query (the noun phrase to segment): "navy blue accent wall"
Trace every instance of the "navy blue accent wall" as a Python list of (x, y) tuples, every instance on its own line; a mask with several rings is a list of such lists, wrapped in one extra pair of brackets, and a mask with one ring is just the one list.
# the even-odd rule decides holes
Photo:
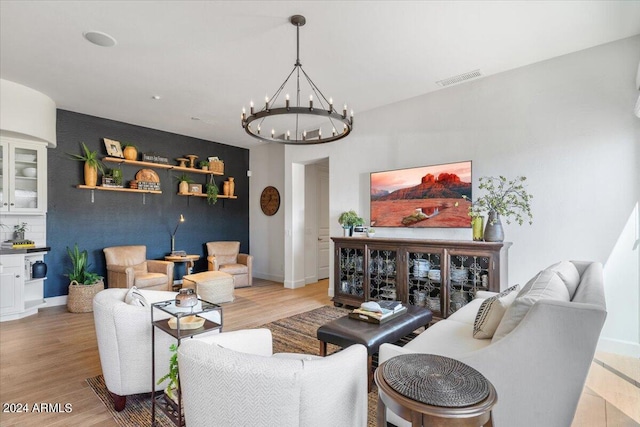
[[(195, 267), (195, 271), (206, 271), (206, 241), (235, 240), (241, 242), (241, 252), (249, 253), (249, 184), (246, 172), (249, 168), (249, 150), (138, 126), (62, 110), (57, 110), (57, 148), (48, 150), (48, 192), (47, 243), (52, 249), (47, 256), (48, 279), (45, 283), (45, 298), (68, 294), (68, 278), (64, 275), (71, 266), (65, 249), (77, 243), (81, 249), (88, 249), (90, 262), (97, 273), (106, 277), (105, 261), (102, 249), (111, 246), (140, 244), (147, 245), (147, 259), (161, 259), (170, 252), (171, 236), (181, 213), (185, 217), (176, 234), (176, 250), (202, 255)], [(216, 155), (225, 162), (224, 176), (214, 177), (222, 195), (222, 183), (229, 175), (235, 178), (235, 193), (238, 199), (219, 199), (215, 205), (209, 206), (205, 198), (177, 196), (178, 181), (173, 177), (182, 173), (171, 170), (154, 169), (160, 178), (162, 191), (160, 195), (146, 194), (143, 205), (143, 194), (94, 190), (94, 203), (91, 202), (91, 191), (75, 188), (79, 184), (83, 184), (83, 163), (70, 159), (68, 153), (81, 154), (81, 141), (93, 151), (97, 150), (101, 157), (106, 156), (103, 138), (136, 144), (139, 152), (151, 152), (168, 157), (171, 164), (177, 164), (175, 158), (190, 154), (198, 155), (200, 160)], [(127, 184), (142, 167), (123, 164), (123, 179)], [(207, 176), (202, 174), (190, 174), (191, 178), (204, 186)], [(112, 163), (104, 163), (108, 169), (116, 166)]]

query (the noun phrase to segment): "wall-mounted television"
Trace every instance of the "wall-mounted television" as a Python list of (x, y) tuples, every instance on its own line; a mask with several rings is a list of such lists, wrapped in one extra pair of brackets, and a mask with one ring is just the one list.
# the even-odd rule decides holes
[(428, 228), (471, 228), (468, 210), (470, 203), (461, 196), (466, 196), (472, 201), (472, 161), (461, 162), (376, 172), (370, 173), (370, 215), (371, 225), (375, 227)]

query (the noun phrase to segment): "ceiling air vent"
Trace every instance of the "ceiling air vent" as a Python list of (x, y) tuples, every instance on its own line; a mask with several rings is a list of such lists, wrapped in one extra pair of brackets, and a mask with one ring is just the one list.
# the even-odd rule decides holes
[(473, 79), (482, 76), (482, 74), (479, 69), (475, 70), (455, 76), (445, 79), (436, 82), (439, 86), (444, 87), (451, 85), (457, 84), (467, 80)]

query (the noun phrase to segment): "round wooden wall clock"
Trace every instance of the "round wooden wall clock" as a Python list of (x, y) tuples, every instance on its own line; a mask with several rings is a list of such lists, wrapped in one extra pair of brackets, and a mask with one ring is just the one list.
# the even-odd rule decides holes
[(274, 215), (278, 211), (280, 204), (280, 195), (278, 191), (275, 187), (271, 186), (266, 186), (262, 192), (260, 198), (260, 205), (262, 210), (265, 215), (270, 216)]

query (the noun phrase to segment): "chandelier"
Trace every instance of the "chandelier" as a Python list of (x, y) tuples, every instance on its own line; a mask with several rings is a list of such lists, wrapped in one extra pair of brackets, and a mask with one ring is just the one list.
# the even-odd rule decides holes
[[(306, 21), (305, 16), (295, 15), (290, 18), (290, 23), (296, 27), (296, 61), (293, 69), (271, 98), (266, 96), (263, 108), (257, 111), (252, 101), (250, 105), (250, 111), (248, 117), (243, 107), (241, 118), (242, 126), (249, 135), (262, 141), (296, 145), (328, 143), (346, 137), (353, 129), (353, 109), (347, 116), (347, 104), (344, 105), (341, 114), (334, 107), (332, 98), (327, 99), (303, 68), (299, 58), (299, 33), (300, 27), (305, 25)], [(309, 87), (309, 100), (308, 105), (301, 105), (301, 76), (306, 81)], [(291, 87), (295, 92), (295, 106), (291, 102), (287, 87)], [(275, 106), (282, 92), (286, 93), (285, 97), (284, 106)], [(295, 74), (295, 88), (288, 82)], [(314, 107), (314, 95), (318, 102)]]

